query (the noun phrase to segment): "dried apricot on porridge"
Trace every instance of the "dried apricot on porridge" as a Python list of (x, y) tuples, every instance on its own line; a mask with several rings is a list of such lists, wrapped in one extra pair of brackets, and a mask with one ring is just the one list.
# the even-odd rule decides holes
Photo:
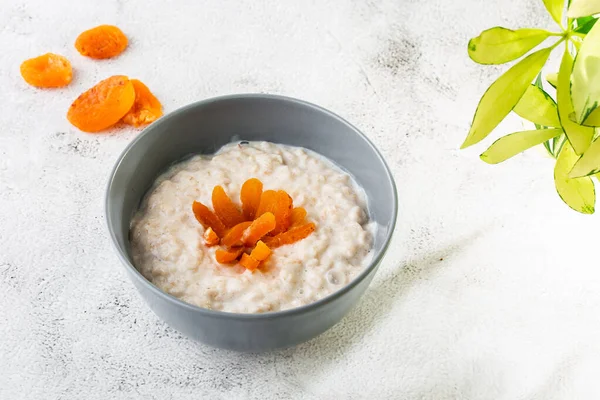
[(292, 198), (288, 194), (288, 193), (282, 190), (278, 190), (276, 194), (276, 200), (272, 212), (274, 213), (276, 220), (276, 226), (274, 230), (269, 234), (275, 235), (286, 231), (289, 227), (291, 223), (291, 218), (293, 206), (293, 202)]
[(221, 242), (222, 245), (230, 247), (238, 246), (242, 246), (243, 244), (241, 239), (245, 231), (252, 223), (252, 221), (247, 221), (240, 223), (229, 229), (223, 238)]
[(68, 120), (75, 126), (81, 130), (87, 132), (99, 132), (117, 123), (129, 110), (133, 104), (135, 99), (135, 93), (133, 85), (127, 76), (116, 75), (102, 81), (79, 96), (71, 105), (68, 111), (67, 116)]
[(250, 255), (255, 259), (259, 261), (263, 261), (265, 260), (270, 256), (272, 252), (270, 248), (262, 241), (258, 241), (255, 247), (252, 251)]
[(205, 231), (203, 235), (204, 241), (206, 246), (210, 247), (219, 244), (220, 240), (218, 236), (214, 230), (210, 227), (208, 227)]
[(251, 178), (244, 182), (241, 188), (240, 199), (242, 203), (242, 208), (245, 219), (252, 220), (255, 218), (256, 212), (259, 206), (263, 189), (263, 185), (261, 181), (255, 178)]
[(20, 67), (20, 72), (24, 80), (30, 85), (41, 88), (53, 88), (66, 86), (72, 81), (72, 68), (68, 59), (63, 56), (51, 53), (48, 53), (37, 57), (29, 59), (23, 62)]
[(276, 220), (274, 214), (267, 212), (262, 215), (253, 221), (249, 227), (247, 228), (242, 237), (242, 241), (245, 245), (250, 247), (255, 245), (257, 241), (270, 232), (276, 227)]
[(136, 79), (131, 79), (135, 92), (135, 100), (133, 105), (127, 114), (123, 117), (122, 121), (126, 124), (137, 127), (149, 124), (153, 122), (157, 119), (162, 116), (162, 106), (160, 102), (144, 83)]
[(210, 209), (200, 202), (194, 201), (192, 208), (194, 215), (198, 222), (203, 225), (205, 229), (212, 228), (219, 237), (223, 237), (226, 232), (226, 228), (220, 220)]
[(122, 53), (126, 48), (128, 44), (128, 38), (118, 27), (111, 25), (101, 25), (83, 32), (76, 38), (75, 47), (81, 55), (96, 59), (103, 59), (115, 57)]
[(257, 210), (255, 214), (255, 218), (259, 217), (266, 212), (273, 212), (277, 201), (277, 192), (273, 190), (268, 190), (263, 192), (262, 192)]
[(222, 186), (215, 186), (212, 193), (212, 200), (213, 208), (216, 214), (226, 227), (232, 227), (240, 223), (246, 221), (242, 213), (225, 192)]
[(215, 256), (218, 263), (225, 264), (232, 263), (237, 260), (240, 255), (242, 254), (244, 249), (241, 246), (240, 248), (228, 249), (226, 250), (220, 249), (215, 252)]
[(315, 223), (308, 223), (300, 226), (294, 227), (287, 231), (272, 237), (265, 238), (265, 244), (272, 248), (276, 248), (288, 244), (292, 244), (301, 240), (309, 236), (316, 228)]
[(291, 216), (291, 223), (290, 227), (294, 227), (299, 225), (303, 223), (305, 219), (307, 214), (306, 210), (302, 207), (295, 207), (297, 208), (293, 208)]
[(260, 263), (260, 261), (245, 253), (243, 253), (241, 258), (239, 262), (242, 266), (248, 270), (253, 271), (257, 269)]

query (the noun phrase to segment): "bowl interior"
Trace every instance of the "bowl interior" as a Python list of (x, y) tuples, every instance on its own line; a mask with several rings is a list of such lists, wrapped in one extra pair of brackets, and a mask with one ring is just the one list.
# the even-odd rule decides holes
[(265, 141), (308, 148), (328, 158), (350, 173), (365, 190), (368, 198), (370, 218), (378, 224), (374, 245), (374, 260), (384, 250), (391, 236), (397, 214), (397, 200), (393, 179), (382, 157), (369, 141), (355, 128), (339, 117), (317, 106), (297, 100), (278, 96), (260, 95), (237, 95), (217, 98), (199, 102), (185, 107), (166, 116), (150, 126), (131, 143), (121, 156), (114, 170), (108, 186), (106, 215), (110, 233), (120, 253), (131, 262), (129, 246), (129, 224), (143, 197), (158, 175), (173, 163), (191, 154), (212, 154), (226, 144), (236, 140)]

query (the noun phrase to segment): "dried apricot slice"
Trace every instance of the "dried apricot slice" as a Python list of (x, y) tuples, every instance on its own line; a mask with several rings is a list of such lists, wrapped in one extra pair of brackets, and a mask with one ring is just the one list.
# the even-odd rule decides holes
[(303, 239), (307, 237), (314, 231), (316, 227), (314, 223), (308, 223), (306, 224), (292, 228), (285, 232), (281, 233), (276, 236), (272, 237), (268, 237), (264, 239), (265, 244), (272, 249), (285, 245), (294, 243)]
[(276, 220), (274, 215), (270, 212), (266, 212), (251, 223), (251, 225), (247, 228), (242, 237), (242, 241), (244, 245), (252, 247), (259, 240), (265, 235), (270, 232), (275, 228), (276, 224)]
[(221, 242), (222, 245), (230, 247), (238, 246), (242, 246), (242, 236), (244, 232), (252, 223), (251, 221), (246, 221), (236, 225), (227, 231)]
[(236, 205), (234, 204), (221, 186), (215, 186), (212, 193), (212, 200), (213, 208), (216, 214), (226, 227), (232, 227), (240, 223), (245, 221), (245, 219)]
[(260, 263), (260, 261), (255, 259), (250, 255), (243, 253), (239, 263), (248, 270), (253, 271), (257, 269)]
[(291, 218), (293, 206), (293, 202), (292, 198), (288, 194), (288, 193), (282, 190), (277, 191), (276, 201), (273, 208), (272, 212), (274, 213), (276, 220), (276, 227), (271, 233), (272, 235), (276, 235), (287, 230), (291, 223)]
[(277, 192), (273, 190), (269, 190), (262, 192), (259, 204), (255, 214), (255, 218), (259, 217), (266, 212), (272, 212), (275, 204), (277, 200)]
[(240, 247), (240, 248), (225, 250), (220, 249), (215, 251), (215, 257), (218, 263), (225, 264), (234, 262), (242, 253), (244, 249)]
[(255, 259), (259, 261), (263, 261), (267, 259), (271, 254), (271, 250), (264, 242), (259, 240), (256, 245), (256, 246), (252, 251), (250, 255)]
[(29, 59), (23, 62), (20, 67), (20, 71), (23, 78), (30, 85), (41, 88), (47, 88), (62, 87), (68, 85), (72, 79), (72, 68), (68, 59), (63, 56), (51, 53), (48, 53), (37, 57)]
[(297, 208), (293, 208), (291, 216), (291, 222), (290, 227), (298, 226), (299, 225), (303, 223), (305, 219), (307, 214), (306, 210), (302, 207), (295, 207)]
[(219, 244), (220, 239), (213, 229), (210, 227), (208, 227), (203, 234), (205, 245), (209, 247), (212, 246)]
[(255, 216), (259, 216), (269, 211), (275, 215), (277, 223), (276, 227), (271, 234), (277, 234), (286, 231), (290, 225), (291, 221), (291, 216), (293, 204), (292, 198), (283, 190), (276, 191), (268, 190), (263, 192), (261, 198), (258, 209)]
[(203, 225), (205, 229), (211, 228), (219, 237), (223, 237), (226, 232), (226, 228), (216, 215), (202, 203), (194, 201), (192, 208), (196, 219)]
[(255, 178), (251, 178), (244, 182), (241, 188), (240, 199), (242, 203), (242, 207), (243, 213), (245, 218), (251, 221), (255, 218), (256, 212), (259, 206), (261, 198), (263, 188), (263, 184), (260, 180)]
[(104, 59), (114, 57), (122, 53), (128, 45), (128, 40), (126, 36), (118, 27), (111, 25), (101, 25), (83, 32), (76, 38), (75, 47), (81, 55), (90, 57), (96, 59)]
[(127, 113), (134, 103), (135, 97), (135, 93), (133, 85), (127, 76), (116, 75), (104, 80), (82, 94), (73, 102), (68, 111), (67, 116), (68, 120), (75, 126), (81, 130), (87, 132), (97, 132), (107, 128), (115, 124)]
[(133, 105), (127, 114), (123, 118), (124, 123), (137, 127), (151, 123), (162, 116), (162, 106), (158, 99), (154, 96), (146, 85), (137, 79), (131, 79), (135, 92), (135, 100)]

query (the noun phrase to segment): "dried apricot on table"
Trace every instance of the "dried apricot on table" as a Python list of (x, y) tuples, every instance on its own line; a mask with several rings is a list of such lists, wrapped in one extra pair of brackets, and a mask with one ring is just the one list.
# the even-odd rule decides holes
[(240, 199), (242, 203), (242, 208), (245, 219), (252, 220), (256, 217), (255, 216), (260, 203), (263, 187), (262, 183), (259, 179), (251, 178), (244, 182), (241, 188)]
[(223, 238), (221, 242), (222, 245), (230, 247), (238, 246), (242, 246), (242, 242), (241, 240), (245, 230), (253, 223), (250, 221), (246, 221), (241, 223), (240, 223), (229, 229)]
[(276, 220), (274, 214), (267, 212), (262, 215), (253, 221), (249, 227), (247, 228), (242, 237), (242, 242), (247, 246), (254, 246), (258, 240), (259, 240), (265, 235), (270, 232), (275, 228), (276, 224)]
[(193, 202), (192, 209), (196, 219), (203, 225), (205, 229), (212, 228), (216, 234), (220, 237), (224, 236), (226, 232), (226, 228), (216, 215), (202, 203), (195, 201)]
[(123, 118), (124, 123), (137, 127), (151, 123), (162, 116), (162, 106), (158, 99), (154, 96), (146, 85), (137, 79), (131, 79), (135, 92), (135, 100), (133, 105), (127, 114)]
[(253, 271), (257, 269), (260, 263), (260, 261), (255, 259), (250, 255), (243, 253), (239, 263), (248, 270)]
[(264, 239), (265, 244), (272, 249), (288, 244), (292, 244), (305, 238), (309, 236), (316, 228), (315, 223), (308, 223), (303, 225), (291, 228), (287, 231), (279, 234), (273, 237), (268, 237)]
[(128, 41), (127, 37), (118, 27), (111, 25), (101, 25), (83, 32), (76, 38), (75, 47), (81, 55), (90, 57), (96, 59), (104, 59), (114, 57), (122, 53), (128, 45)]
[(73, 102), (68, 111), (67, 116), (68, 120), (75, 126), (81, 130), (87, 132), (97, 132), (105, 129), (115, 124), (129, 111), (133, 104), (135, 99), (135, 93), (133, 85), (127, 76), (116, 75), (102, 81), (87, 91), (82, 94)]
[(252, 250), (250, 255), (255, 259), (259, 261), (263, 261), (267, 259), (271, 254), (271, 250), (264, 242), (259, 240), (256, 245), (256, 247)]
[(215, 255), (217, 262), (222, 264), (233, 263), (242, 253), (244, 249), (242, 247), (226, 250), (221, 250), (223, 249), (216, 250)]
[(212, 193), (212, 202), (215, 213), (226, 227), (232, 227), (240, 223), (245, 221), (244, 216), (235, 204), (231, 200), (224, 190), (222, 186), (215, 186)]
[(72, 68), (68, 59), (63, 56), (51, 53), (48, 53), (37, 57), (29, 59), (23, 62), (20, 67), (20, 71), (23, 78), (30, 85), (41, 88), (49, 88), (62, 87), (68, 85), (72, 79)]
[(214, 230), (210, 227), (208, 227), (205, 231), (203, 235), (204, 241), (206, 246), (210, 247), (219, 244), (220, 239), (219, 238), (219, 237)]

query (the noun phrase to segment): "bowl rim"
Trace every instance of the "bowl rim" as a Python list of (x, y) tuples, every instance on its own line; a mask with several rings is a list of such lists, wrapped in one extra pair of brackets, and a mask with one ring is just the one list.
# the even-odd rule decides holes
[[(271, 94), (253, 93), (240, 93), (213, 97), (197, 101), (172, 111), (144, 129), (126, 146), (117, 159), (110, 173), (106, 187), (104, 203), (105, 223), (108, 230), (112, 246), (124, 267), (129, 271), (131, 276), (152, 292), (161, 297), (171, 304), (208, 317), (221, 319), (268, 320), (308, 312), (334, 301), (351, 290), (366, 278), (380, 264), (388, 249), (396, 226), (398, 211), (398, 199), (397, 188), (391, 170), (382, 155), (369, 138), (353, 125), (338, 115), (318, 105), (292, 97)], [(236, 313), (203, 308), (186, 302), (160, 289), (143, 276), (129, 260), (125, 252), (121, 250), (117, 243), (115, 232), (112, 227), (113, 221), (109, 211), (110, 205), (109, 199), (113, 186), (116, 173), (124, 159), (135, 145), (153, 129), (160, 125), (167, 124), (172, 120), (191, 109), (223, 101), (242, 99), (247, 100), (263, 99), (292, 103), (313, 109), (339, 121), (355, 132), (367, 143), (384, 167), (388, 180), (391, 185), (393, 200), (393, 215), (388, 233), (382, 247), (365, 268), (350, 282), (338, 290), (314, 302), (297, 307), (283, 310), (260, 313)]]

